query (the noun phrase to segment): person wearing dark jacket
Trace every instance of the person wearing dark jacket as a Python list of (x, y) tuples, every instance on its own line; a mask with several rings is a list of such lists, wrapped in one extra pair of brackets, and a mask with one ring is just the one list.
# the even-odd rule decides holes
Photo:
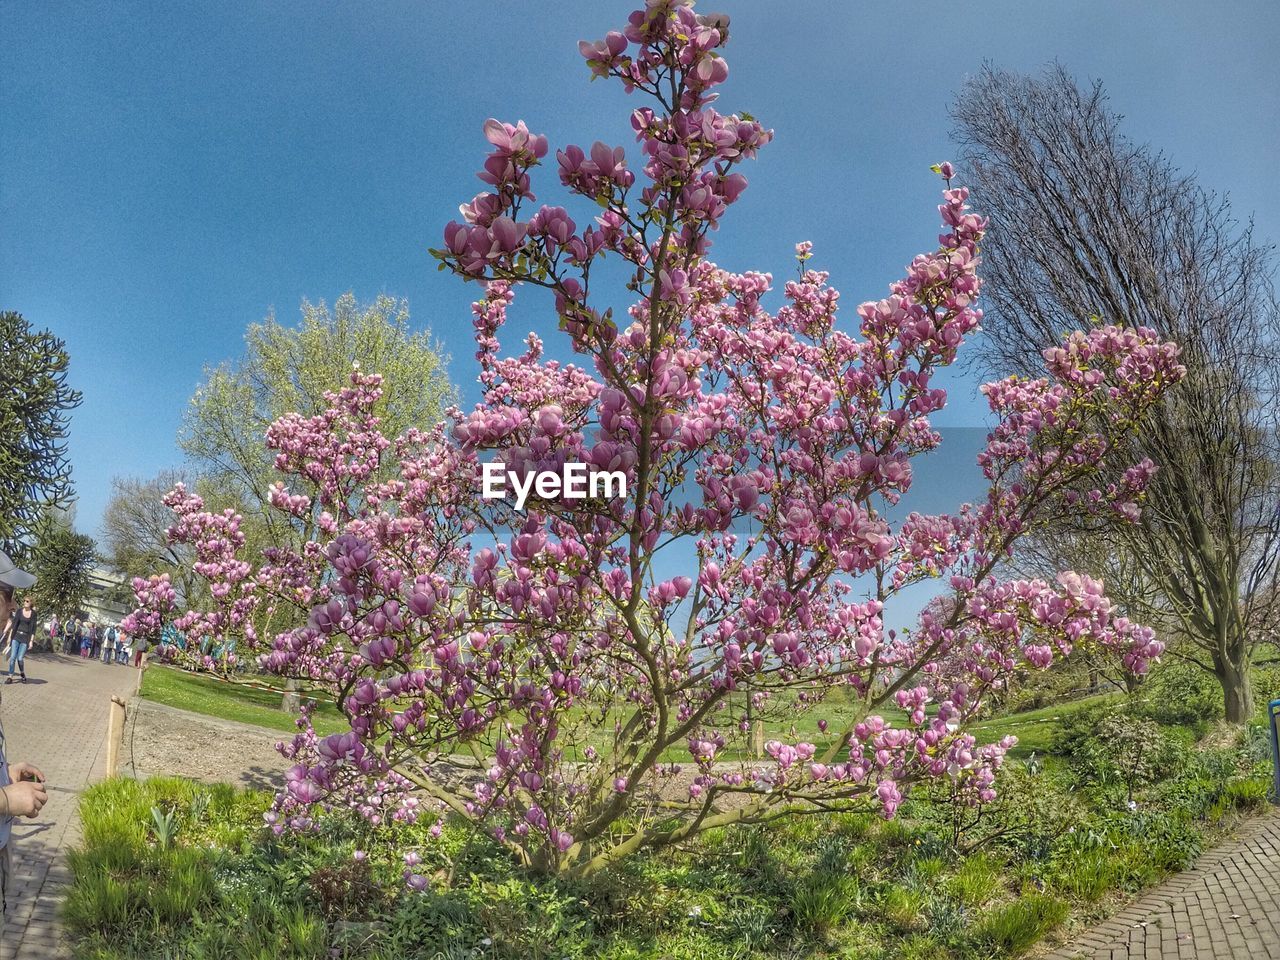
[(20, 610), (15, 610), (4, 629), (4, 637), (10, 643), (9, 669), (5, 683), (12, 683), (15, 666), (17, 667), (22, 682), (26, 683), (25, 668), (25, 655), (33, 640), (37, 624), (37, 616), (29, 592), (24, 599)]

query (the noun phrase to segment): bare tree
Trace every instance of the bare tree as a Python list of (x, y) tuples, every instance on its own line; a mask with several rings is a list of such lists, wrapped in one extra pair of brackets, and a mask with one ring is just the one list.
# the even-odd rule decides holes
[(192, 552), (186, 545), (170, 543), (167, 533), (175, 518), (172, 510), (163, 503), (163, 498), (177, 483), (189, 480), (182, 470), (166, 469), (153, 478), (115, 477), (111, 480), (112, 491), (103, 516), (102, 528), (104, 560), (113, 572), (129, 578), (169, 573), (181, 604), (186, 607), (197, 599), (192, 595), (196, 588), (191, 571)]
[(1056, 563), (1064, 560), (1107, 578), (1109, 591), (1133, 614), (1158, 625), (1173, 642), (1171, 650), (1211, 672), (1222, 685), (1227, 719), (1241, 723), (1251, 713), (1250, 667), (1260, 645), (1274, 636), (1280, 493), (1275, 412), (1280, 318), (1274, 289), (1272, 249), (1254, 241), (1252, 224), (1235, 221), (1227, 198), (1205, 190), (1157, 151), (1126, 138), (1099, 82), (1082, 89), (1059, 64), (1033, 78), (987, 67), (965, 85), (952, 111), (975, 207), (992, 218), (983, 248), (986, 309), (984, 366), (1036, 377), (1044, 367), (1041, 352), (1072, 329), (1100, 321), (1152, 327), (1181, 344), (1188, 376), (1136, 436), (1134, 452), (1161, 465), (1137, 526), (1070, 519), (1040, 543), (1041, 557)]

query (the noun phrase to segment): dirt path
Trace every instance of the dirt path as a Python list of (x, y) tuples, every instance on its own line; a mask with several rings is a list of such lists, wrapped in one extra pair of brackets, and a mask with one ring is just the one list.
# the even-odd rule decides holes
[(274, 746), (278, 741), (290, 739), (288, 734), (251, 725), (201, 715), (138, 698), (130, 703), (121, 754), (121, 773), (140, 778), (162, 775), (175, 775), (205, 782), (228, 782), (239, 786), (273, 790), (282, 786), (287, 763)]

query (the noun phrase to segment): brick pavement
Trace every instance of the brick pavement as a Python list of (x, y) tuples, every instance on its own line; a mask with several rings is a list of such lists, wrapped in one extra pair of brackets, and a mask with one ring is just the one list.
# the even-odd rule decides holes
[(1272, 810), (1242, 826), (1234, 838), (1204, 854), (1192, 869), (1172, 876), (1109, 920), (1084, 932), (1070, 943), (1048, 955), (1045, 960), (1241, 960), (1280, 957), (1280, 812)]
[(59, 928), (57, 914), (69, 875), (64, 852), (79, 842), (78, 792), (104, 772), (108, 704), (112, 694), (127, 699), (135, 692), (138, 672), (129, 666), (110, 665), (45, 652), (28, 654), (26, 666), (29, 683), (0, 686), (0, 720), (4, 727), (9, 761), (29, 760), (43, 770), (49, 787), (49, 800), (36, 820), (15, 820), (12, 832), (13, 871), (4, 939), (0, 947), (0, 960), (70, 957), (70, 953)]

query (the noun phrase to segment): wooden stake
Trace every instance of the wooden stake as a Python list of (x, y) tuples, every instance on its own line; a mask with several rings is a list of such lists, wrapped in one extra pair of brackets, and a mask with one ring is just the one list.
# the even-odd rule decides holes
[(126, 710), (125, 702), (117, 696), (112, 696), (109, 707), (106, 776), (114, 776), (117, 770), (119, 759), (119, 753), (124, 731)]

